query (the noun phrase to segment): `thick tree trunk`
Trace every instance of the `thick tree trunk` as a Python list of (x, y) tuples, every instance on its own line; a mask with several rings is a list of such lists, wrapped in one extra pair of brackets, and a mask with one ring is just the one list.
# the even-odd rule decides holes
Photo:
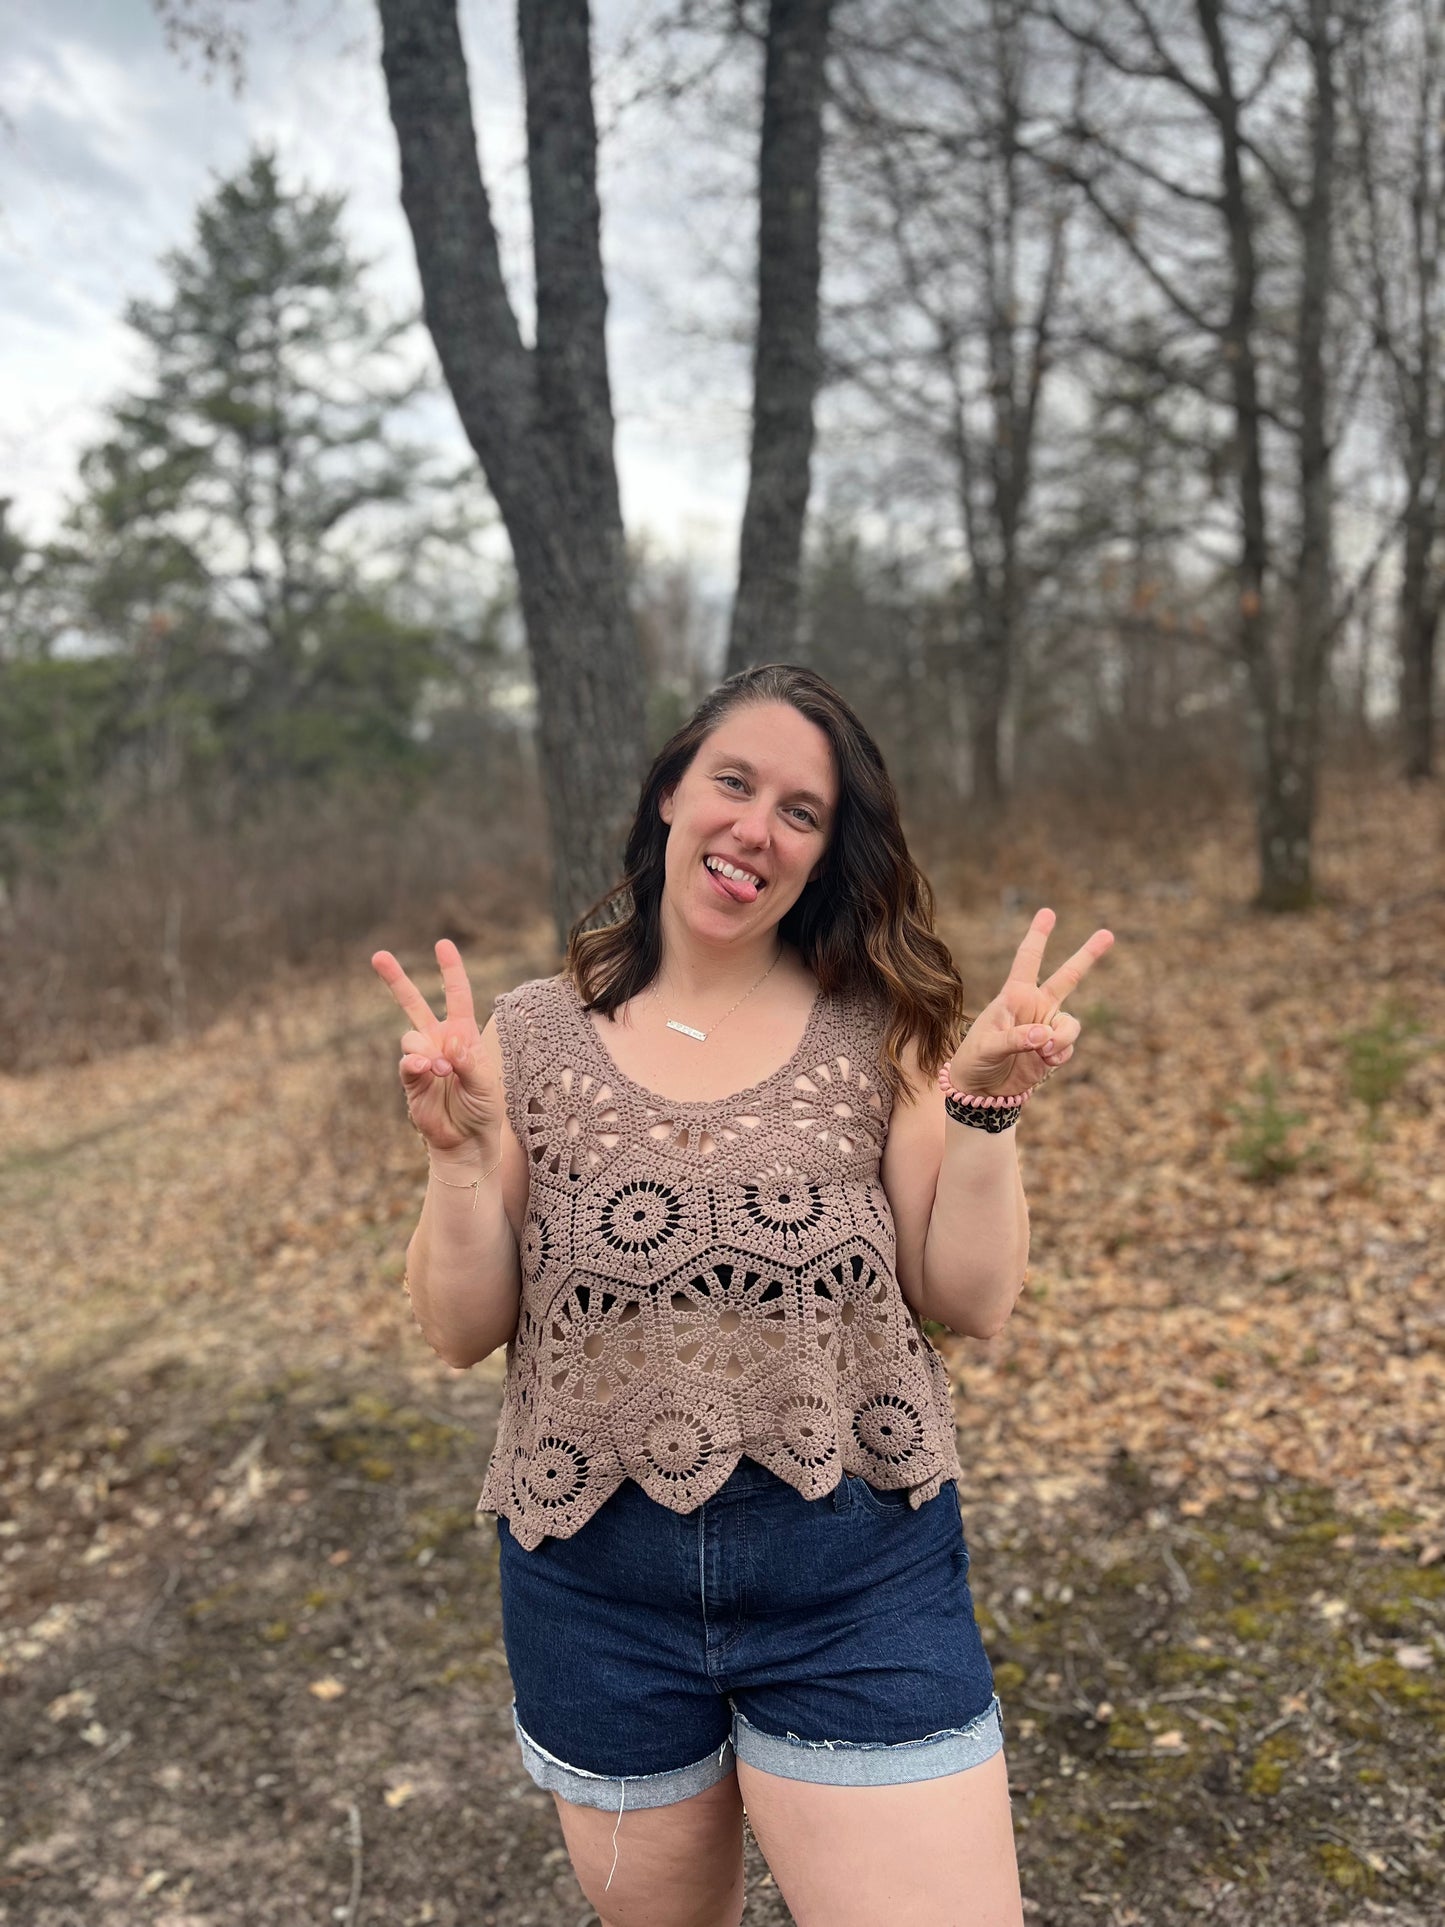
[(825, 71), (832, 0), (771, 0), (767, 36), (759, 181), (759, 300), (750, 478), (741, 536), (739, 575), (726, 664), (728, 675), (759, 662), (791, 659), (797, 635), (801, 548), (809, 493), (814, 404), (819, 383), (820, 179)]
[(1270, 562), (1257, 353), (1258, 277), (1253, 215), (1245, 185), (1239, 103), (1219, 0), (1196, 0), (1197, 14), (1216, 82), (1214, 110), (1220, 133), (1222, 211), (1227, 230), (1231, 275), (1231, 306), (1222, 336), (1230, 374), (1240, 474), (1240, 548), (1237, 566), (1239, 651), (1250, 691), (1251, 756), (1260, 875), (1256, 901), (1262, 908), (1283, 909), (1308, 899), (1313, 776), (1307, 786), (1298, 764), (1298, 744), (1292, 719), (1294, 678), (1279, 674), (1270, 646), (1270, 613), (1266, 600)]
[(518, 19), (525, 81), (538, 314), (536, 350), (526, 349), (507, 295), (476, 140), (455, 0), (380, 0), (385, 81), (400, 150), (403, 206), (412, 231), (428, 323), (451, 393), (511, 538), (538, 697), (540, 762), (554, 848), (553, 911), (560, 945), (578, 913), (616, 881), (646, 754), (641, 666), (629, 608), (604, 337), (606, 298), (601, 262), (587, 0), (519, 0)]
[(1274, 780), (1267, 806), (1270, 827), (1261, 830), (1261, 905), (1273, 909), (1305, 908), (1313, 901), (1312, 838), (1316, 808), (1324, 679), (1333, 629), (1333, 486), (1328, 355), (1329, 313), (1334, 281), (1334, 186), (1336, 159), (1335, 55), (1331, 46), (1331, 0), (1309, 0), (1307, 35), (1313, 83), (1310, 104), (1309, 195), (1304, 206), (1297, 334), (1297, 384), (1300, 524), (1291, 659), (1277, 719), (1277, 752), (1268, 763)]

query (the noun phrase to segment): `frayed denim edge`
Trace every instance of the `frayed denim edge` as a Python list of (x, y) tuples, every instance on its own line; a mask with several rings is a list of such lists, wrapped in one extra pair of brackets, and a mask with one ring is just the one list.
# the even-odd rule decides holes
[(737, 1710), (734, 1730), (737, 1758), (746, 1764), (783, 1777), (816, 1783), (849, 1786), (900, 1784), (937, 1777), (979, 1765), (1004, 1747), (1001, 1704), (995, 1693), (988, 1707), (963, 1729), (944, 1729), (921, 1740), (885, 1745), (840, 1741), (805, 1741), (792, 1733), (780, 1737), (757, 1727)]
[(682, 1768), (644, 1775), (606, 1776), (575, 1767), (551, 1754), (527, 1733), (517, 1717), (515, 1696), (510, 1704), (514, 1728), (529, 1776), (544, 1790), (557, 1792), (571, 1802), (608, 1811), (657, 1807), (674, 1803), (706, 1789), (731, 1771), (732, 1740), (725, 1738), (718, 1752)]

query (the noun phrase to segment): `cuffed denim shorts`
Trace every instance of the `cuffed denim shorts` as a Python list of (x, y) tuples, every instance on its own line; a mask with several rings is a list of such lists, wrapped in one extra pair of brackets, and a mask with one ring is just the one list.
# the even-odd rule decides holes
[(809, 1500), (762, 1465), (744, 1457), (717, 1494), (686, 1515), (670, 1511), (628, 1479), (570, 1539), (545, 1538), (533, 1552), (519, 1546), (501, 1515), (497, 1520), (504, 1643), (513, 1687), (512, 1716), (525, 1767), (537, 1785), (576, 1803), (613, 1811), (666, 1805), (700, 1792), (733, 1770), (733, 1757), (782, 1777), (845, 1786), (892, 1784), (933, 1778), (978, 1765), (1004, 1746), (1002, 1715), (967, 1581), (969, 1562), (957, 1486), (949, 1479), (934, 1498), (913, 1510), (906, 1490), (883, 1491), (850, 1474), (823, 1498)]

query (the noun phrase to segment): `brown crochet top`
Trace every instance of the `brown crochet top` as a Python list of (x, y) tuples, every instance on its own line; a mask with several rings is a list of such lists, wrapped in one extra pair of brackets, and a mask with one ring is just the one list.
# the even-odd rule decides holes
[(628, 1477), (670, 1510), (687, 1514), (719, 1489), (745, 1454), (812, 1499), (832, 1491), (844, 1470), (882, 1488), (908, 1487), (915, 1508), (961, 1474), (946, 1367), (898, 1290), (892, 1213), (878, 1174), (892, 1103), (877, 1074), (885, 1018), (880, 1004), (860, 993), (816, 997), (800, 1047), (773, 1075), (729, 1097), (700, 1101), (663, 1099), (623, 1075), (605, 1048), (572, 980), (564, 975), (530, 980), (494, 1000), (510, 1124), (527, 1153), (531, 1186), (521, 1245), (522, 1296), (517, 1330), (506, 1351), (506, 1382), (497, 1436), (476, 1510), (505, 1514), (517, 1543), (531, 1551), (546, 1537), (570, 1538)]

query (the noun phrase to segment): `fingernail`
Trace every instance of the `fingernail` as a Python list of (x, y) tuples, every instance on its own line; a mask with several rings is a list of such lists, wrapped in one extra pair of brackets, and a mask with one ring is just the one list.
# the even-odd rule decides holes
[(1028, 1033), (1028, 1041), (1032, 1044), (1037, 1045), (1045, 1042), (1049, 1034), (1045, 1028), (1036, 1026), (1031, 1028)]

